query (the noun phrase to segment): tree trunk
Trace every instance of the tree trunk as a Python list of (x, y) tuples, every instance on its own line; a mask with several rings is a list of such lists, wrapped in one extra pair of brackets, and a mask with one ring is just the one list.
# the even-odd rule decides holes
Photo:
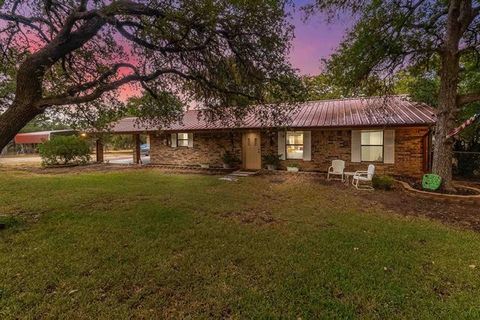
[(459, 43), (463, 32), (459, 18), (461, 15), (461, 6), (460, 1), (451, 1), (448, 14), (446, 35), (442, 52), (440, 56), (441, 60), (440, 80), (439, 103), (435, 133), (433, 164), (432, 171), (442, 177), (444, 190), (454, 190), (452, 182), (453, 138), (447, 138), (448, 133), (455, 127), (455, 121), (457, 113), (457, 100), (459, 76)]
[(448, 133), (454, 128), (457, 110), (458, 72), (459, 74), (459, 60), (457, 54), (447, 54), (442, 55), (442, 64), (440, 74), (441, 79), (439, 96), (439, 106), (435, 131), (435, 140), (433, 160), (433, 172), (441, 176), (444, 184), (444, 188), (448, 190), (453, 190), (452, 179), (453, 138), (447, 138)]
[(33, 108), (29, 105), (13, 103), (7, 110), (7, 111), (0, 115), (0, 150), (4, 148), (15, 136), (20, 130), (38, 115), (42, 113), (43, 111)]
[(44, 112), (44, 108), (39, 108), (35, 106), (35, 102), (39, 100), (42, 96), (42, 84), (44, 73), (44, 69), (35, 59), (33, 55), (25, 60), (19, 68), (17, 73), (15, 98), (12, 104), (4, 113), (0, 115), (0, 150), (4, 148), (14, 137), (20, 130), (38, 115)]
[(433, 159), (433, 165), (432, 172), (442, 177), (443, 185), (446, 190), (453, 190), (454, 188), (452, 182), (452, 171), (453, 149), (453, 141), (451, 138), (447, 139), (447, 135), (453, 127), (452, 123), (453, 113), (449, 107), (448, 108), (449, 102), (444, 96), (445, 101), (440, 101), (440, 108), (435, 129), (435, 135)]

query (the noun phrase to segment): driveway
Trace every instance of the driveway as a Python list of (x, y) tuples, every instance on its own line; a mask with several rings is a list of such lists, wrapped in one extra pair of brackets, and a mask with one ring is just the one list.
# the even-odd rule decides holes
[[(133, 157), (131, 156), (127, 157), (123, 156), (124, 157), (117, 157), (105, 159), (107, 160), (105, 161), (111, 164), (122, 164), (126, 165), (133, 164)], [(142, 164), (149, 164), (150, 162), (150, 156), (141, 156)]]
[[(40, 156), (36, 155), (15, 155), (13, 156), (9, 155), (7, 156), (0, 156), (0, 165), (11, 166), (41, 166), (41, 160)], [(133, 164), (133, 156), (129, 153), (105, 153), (105, 162), (116, 164), (125, 164), (123, 165)], [(150, 157), (142, 156), (142, 163), (146, 164), (150, 163)], [(91, 156), (94, 161), (95, 158), (95, 154)]]
[(17, 166), (32, 165), (36, 166), (41, 164), (41, 158), (37, 155), (20, 155), (12, 156), (8, 155), (10, 156), (0, 156), (0, 165)]

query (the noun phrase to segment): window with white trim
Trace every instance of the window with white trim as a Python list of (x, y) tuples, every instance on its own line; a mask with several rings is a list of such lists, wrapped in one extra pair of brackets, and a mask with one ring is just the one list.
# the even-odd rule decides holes
[(303, 159), (304, 148), (303, 141), (303, 132), (301, 131), (287, 131), (286, 134), (286, 141), (285, 145), (286, 149), (286, 159)]
[(188, 133), (178, 133), (177, 136), (177, 146), (182, 147), (188, 147), (189, 145), (188, 140), (189, 142)]
[(361, 130), (361, 162), (383, 162), (384, 156), (384, 135), (382, 130), (372, 131), (374, 130)]

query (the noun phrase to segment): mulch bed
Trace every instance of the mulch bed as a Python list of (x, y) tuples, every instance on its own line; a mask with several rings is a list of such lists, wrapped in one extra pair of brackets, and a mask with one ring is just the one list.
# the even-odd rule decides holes
[(474, 190), (469, 188), (465, 188), (459, 185), (455, 185), (455, 191), (443, 190), (444, 189), (432, 190), (427, 190), (423, 189), (422, 184), (419, 180), (416, 180), (411, 178), (401, 177), (397, 177), (397, 179), (403, 181), (407, 183), (413, 188), (420, 191), (425, 191), (439, 194), (458, 195), (476, 195), (480, 194), (480, 193)]
[(407, 216), (427, 217), (444, 223), (474, 230), (480, 233), (480, 211), (478, 205), (466, 202), (454, 202), (450, 203), (439, 201), (435, 199), (427, 199), (419, 198), (406, 192), (403, 187), (396, 185), (393, 191), (383, 191), (377, 190), (373, 192), (364, 192), (361, 196), (364, 201), (370, 204), (378, 204), (385, 208), (387, 213), (390, 212)]
[(475, 190), (470, 189), (461, 187), (462, 186), (457, 186), (455, 187), (455, 191), (443, 190), (442, 189), (436, 190), (427, 190), (423, 189), (422, 185), (419, 181), (414, 183), (410, 183), (411, 186), (417, 190), (424, 191), (426, 191), (440, 194), (461, 195), (476, 195), (480, 194), (480, 193), (475, 191)]

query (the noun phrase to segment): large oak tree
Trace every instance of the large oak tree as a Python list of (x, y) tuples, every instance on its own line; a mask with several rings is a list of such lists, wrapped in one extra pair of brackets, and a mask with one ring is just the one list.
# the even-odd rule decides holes
[(285, 13), (286, 3), (282, 0), (263, 1), (259, 0), (208, 0), (204, 1), (188, 0), (0, 0), (0, 113), (0, 149), (4, 147), (22, 127), (37, 116), (48, 111), (73, 113), (75, 118), (91, 112), (113, 111), (118, 103), (118, 87), (135, 83), (148, 95), (146, 106), (148, 115), (171, 120), (182, 105), (179, 101), (194, 101), (204, 106), (205, 114), (213, 119), (228, 116), (240, 118), (253, 109), (253, 103), (269, 102), (272, 107), (277, 101), (287, 101), (296, 95), (299, 84), (290, 65), (286, 62), (292, 30)]
[(438, 94), (437, 121), (435, 129), (433, 172), (442, 176), (447, 189), (452, 188), (452, 154), (453, 138), (447, 138), (447, 134), (457, 125), (461, 110), (469, 104), (480, 100), (480, 88), (472, 88), (467, 92), (462, 91), (459, 84), (464, 74), (462, 59), (479, 61), (480, 37), (480, 5), (478, 1), (466, 0), (318, 0), (307, 9), (322, 11), (332, 17), (353, 15), (353, 26), (337, 51), (327, 63), (327, 72), (333, 75), (343, 86), (354, 88), (362, 84), (391, 79), (400, 71), (415, 68), (423, 68), (427, 70), (438, 61), (439, 68), (438, 73), (440, 80)]

